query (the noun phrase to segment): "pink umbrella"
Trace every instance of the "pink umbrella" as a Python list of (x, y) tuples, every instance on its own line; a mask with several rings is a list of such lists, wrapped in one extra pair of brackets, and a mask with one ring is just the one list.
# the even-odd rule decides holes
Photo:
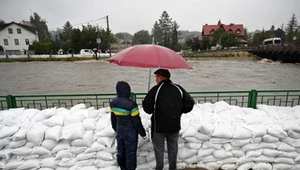
[(146, 44), (148, 45), (138, 45), (124, 49), (108, 59), (106, 60), (112, 63), (114, 63), (121, 66), (130, 66), (137, 67), (150, 68), (148, 90), (150, 87), (150, 80), (151, 68), (155, 68), (176, 69), (192, 69), (192, 68), (188, 62), (181, 56), (174, 51), (168, 48), (162, 46), (150, 44)]

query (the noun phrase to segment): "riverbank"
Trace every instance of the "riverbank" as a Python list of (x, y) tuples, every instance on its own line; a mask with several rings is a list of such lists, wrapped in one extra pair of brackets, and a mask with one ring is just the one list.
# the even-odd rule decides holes
[(78, 61), (91, 60), (95, 60), (95, 58), (89, 57), (69, 57), (67, 58), (6, 58), (0, 59), (0, 63), (3, 62), (27, 62), (44, 61), (48, 62), (55, 61), (64, 61), (64, 62), (68, 61), (72, 62), (70, 61)]
[(185, 58), (201, 58), (214, 57), (221, 58), (225, 57), (223, 58), (230, 57), (258, 57), (250, 53), (246, 52), (231, 52), (227, 51), (225, 52), (205, 52), (201, 53), (185, 54), (182, 56)]

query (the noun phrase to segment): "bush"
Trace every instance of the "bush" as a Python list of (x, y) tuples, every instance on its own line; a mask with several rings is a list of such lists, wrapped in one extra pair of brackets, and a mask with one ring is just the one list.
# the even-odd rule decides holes
[(0, 47), (0, 51), (4, 51), (4, 49), (1, 45)]

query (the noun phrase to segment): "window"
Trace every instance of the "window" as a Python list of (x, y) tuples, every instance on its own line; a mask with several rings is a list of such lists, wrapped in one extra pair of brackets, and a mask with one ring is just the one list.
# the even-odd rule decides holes
[(19, 28), (17, 28), (17, 33), (20, 34), (21, 34), (21, 29)]
[(13, 40), (15, 41), (15, 45), (19, 45), (19, 40), (17, 39)]
[(12, 28), (8, 28), (8, 30), (9, 34), (13, 34), (13, 29)]
[(8, 39), (4, 39), (4, 45), (10, 45), (8, 43)]
[(25, 44), (28, 45), (29, 45), (29, 39), (25, 39)]

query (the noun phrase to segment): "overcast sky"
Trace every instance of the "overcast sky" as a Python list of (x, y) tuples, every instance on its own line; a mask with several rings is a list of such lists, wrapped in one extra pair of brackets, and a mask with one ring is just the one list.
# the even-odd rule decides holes
[[(155, 21), (158, 20), (163, 11), (166, 10), (172, 18), (178, 22), (181, 30), (197, 31), (201, 31), (202, 27), (205, 23), (212, 24), (216, 24), (220, 18), (223, 24), (236, 23), (243, 24), (251, 31), (264, 28), (268, 29), (273, 25), (277, 28), (283, 23), (286, 25), (294, 12), (300, 23), (300, 0), (0, 0), (0, 18), (6, 22), (28, 20), (31, 13), (36, 12), (43, 18), (47, 20), (48, 29), (61, 28), (66, 21), (70, 21), (72, 25), (82, 23), (100, 18), (109, 15), (110, 27), (114, 33), (121, 32), (128, 32), (132, 34), (142, 29), (151, 30)], [(105, 20), (96, 21), (89, 24), (97, 24), (105, 28), (106, 24)]]

